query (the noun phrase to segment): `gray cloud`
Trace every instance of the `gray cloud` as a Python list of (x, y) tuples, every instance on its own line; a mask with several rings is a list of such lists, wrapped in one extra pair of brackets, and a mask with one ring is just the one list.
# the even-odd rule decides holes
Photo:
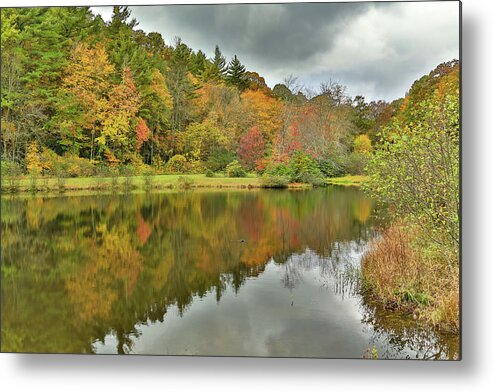
[[(459, 53), (459, 25), (458, 2), (425, 2), (421, 3), (342, 3), (218, 5), (148, 6), (132, 7), (133, 14), (140, 22), (139, 27), (148, 32), (158, 30), (170, 44), (175, 36), (180, 36), (184, 42), (195, 50), (202, 50), (211, 57), (215, 44), (219, 45), (224, 54), (230, 59), (236, 53), (248, 69), (259, 72), (271, 87), (290, 74), (295, 75), (310, 88), (316, 88), (322, 81), (330, 79), (337, 80), (346, 85), (351, 95), (363, 95), (370, 99), (393, 99), (403, 96), (414, 80), (427, 73), (441, 62), (457, 58)], [(111, 13), (110, 9), (94, 8), (107, 18)]]

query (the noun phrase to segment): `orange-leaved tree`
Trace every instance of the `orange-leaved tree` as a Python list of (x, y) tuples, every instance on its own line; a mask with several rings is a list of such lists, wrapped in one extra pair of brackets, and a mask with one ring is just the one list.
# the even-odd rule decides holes
[(264, 156), (265, 152), (265, 142), (261, 131), (258, 126), (254, 126), (246, 133), (241, 137), (238, 150), (238, 155), (242, 164), (246, 169), (251, 170), (255, 169), (257, 162)]

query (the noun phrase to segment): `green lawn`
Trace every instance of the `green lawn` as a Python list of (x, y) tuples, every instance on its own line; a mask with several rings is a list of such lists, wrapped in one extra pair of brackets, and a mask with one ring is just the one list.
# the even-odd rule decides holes
[(364, 182), (368, 180), (368, 176), (358, 175), (354, 176), (348, 175), (348, 176), (329, 178), (326, 181), (328, 185), (354, 186), (359, 186)]
[[(183, 175), (177, 174), (175, 175), (137, 176), (125, 177), (87, 177), (67, 178), (60, 180), (56, 178), (45, 178), (41, 177), (36, 179), (35, 187), (39, 190), (46, 191), (58, 191), (61, 185), (65, 191), (86, 190), (101, 190), (122, 189), (129, 186), (133, 189), (153, 188), (158, 189), (188, 187), (237, 188), (260, 187), (259, 179), (254, 175), (250, 175), (244, 178), (231, 178), (218, 175), (214, 177), (207, 177), (203, 174)], [(33, 184), (30, 178), (26, 177), (17, 180), (18, 191), (28, 191), (33, 189)], [(2, 180), (2, 189), (8, 191), (11, 187), (11, 183), (9, 179)]]
[[(132, 190), (200, 188), (260, 188), (260, 179), (252, 173), (243, 178), (230, 178), (219, 174), (212, 177), (207, 177), (203, 174), (196, 174), (186, 175), (174, 174), (168, 175), (117, 177), (87, 177), (67, 178), (60, 180), (56, 178), (47, 178), (43, 177), (37, 178), (34, 187), (31, 179), (27, 177), (21, 178), (15, 182), (17, 191), (22, 192), (30, 191), (35, 187), (38, 191), (51, 192), (58, 192), (62, 187), (64, 192), (75, 191), (97, 191)], [(329, 185), (358, 186), (368, 178), (364, 176), (344, 176), (346, 177), (330, 178), (325, 181)], [(2, 182), (2, 192), (10, 192), (13, 183), (6, 177)], [(312, 185), (295, 183), (289, 184), (288, 188), (306, 188)]]

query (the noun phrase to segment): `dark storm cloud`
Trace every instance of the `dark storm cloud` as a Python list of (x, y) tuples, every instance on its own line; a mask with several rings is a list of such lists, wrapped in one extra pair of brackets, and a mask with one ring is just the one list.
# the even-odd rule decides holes
[[(314, 89), (323, 81), (330, 79), (339, 81), (347, 86), (351, 95), (363, 95), (370, 99), (392, 99), (403, 96), (413, 81), (428, 72), (441, 62), (457, 58), (459, 41), (458, 2), (426, 2), (422, 3), (351, 3), (218, 5), (148, 6), (131, 7), (133, 14), (140, 22), (139, 27), (148, 32), (159, 31), (169, 45), (175, 36), (181, 37), (184, 42), (195, 50), (201, 50), (211, 57), (214, 47), (217, 43), (228, 59), (236, 54), (248, 69), (259, 72), (271, 87), (290, 74), (296, 75), (306, 86)], [(109, 17), (111, 9), (97, 8), (105, 17)]]
[(242, 54), (244, 58), (259, 60), (277, 67), (282, 65), (285, 61), (300, 61), (307, 60), (316, 53), (329, 49), (339, 26), (362, 11), (368, 5), (358, 4), (348, 6), (344, 4), (266, 4), (264, 5), (241, 5), (165, 6), (157, 8), (153, 7), (133, 7), (134, 13), (142, 22), (142, 27), (162, 28), (175, 31), (174, 35), (180, 35), (185, 41), (197, 41), (203, 50), (211, 52), (216, 42), (225, 52)]

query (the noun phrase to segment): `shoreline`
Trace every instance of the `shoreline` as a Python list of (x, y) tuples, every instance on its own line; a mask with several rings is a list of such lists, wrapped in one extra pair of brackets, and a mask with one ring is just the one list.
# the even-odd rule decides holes
[[(246, 177), (234, 178), (222, 176), (208, 177), (202, 174), (173, 175), (134, 176), (124, 177), (73, 177), (69, 178), (41, 177), (35, 179), (35, 181), (28, 177), (24, 177), (13, 180), (6, 178), (2, 180), (1, 195), (17, 195), (22, 194), (45, 195), (49, 194), (68, 195), (80, 194), (125, 193), (163, 191), (180, 191), (192, 189), (238, 190), (247, 189), (268, 189), (261, 185), (260, 177), (250, 175)], [(359, 187), (366, 178), (365, 176), (344, 176), (346, 177), (329, 178), (325, 180), (325, 185), (340, 186), (354, 186)], [(310, 184), (296, 183), (289, 183), (285, 189), (310, 189), (314, 187)]]

